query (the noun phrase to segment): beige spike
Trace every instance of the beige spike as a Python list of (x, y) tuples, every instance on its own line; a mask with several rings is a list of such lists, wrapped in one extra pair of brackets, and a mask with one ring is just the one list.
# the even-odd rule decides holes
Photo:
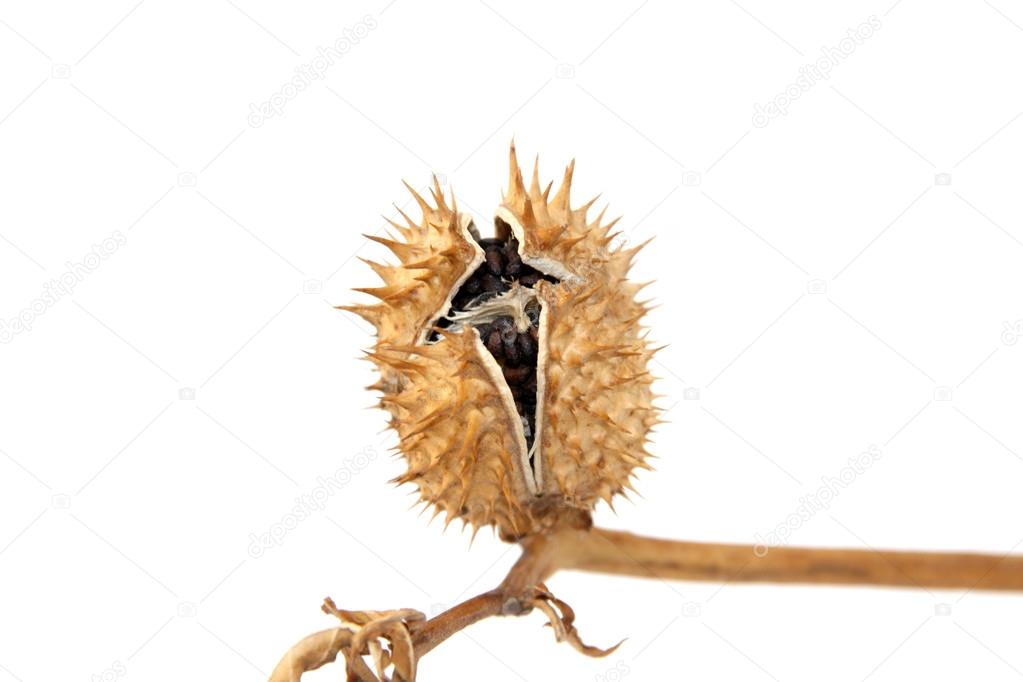
[(360, 256), (358, 256), (358, 261), (359, 260), (367, 265), (387, 284), (392, 284), (395, 279), (395, 268)]
[(409, 244), (395, 241), (387, 238), (374, 235), (370, 235), (366, 234), (365, 237), (370, 240), (380, 244), (386, 247), (400, 259), (404, 261), (414, 253), (416, 247)]
[(421, 229), (421, 225), (412, 220), (412, 218), (400, 207), (396, 204), (394, 204), (394, 207), (398, 212), (407, 222), (408, 226), (411, 230), (418, 231)]
[(451, 200), (452, 204), (451, 211), (453, 216), (457, 218), (458, 214), (458, 210), (457, 201), (454, 189), (452, 184), (450, 191)]
[(414, 232), (409, 228), (399, 224), (395, 221), (385, 216), (381, 216), (391, 227), (398, 231), (398, 232), (407, 242), (413, 238)]
[(347, 311), (358, 315), (374, 326), (378, 326), (384, 311), (376, 306), (356, 305), (339, 305), (334, 308)]
[(601, 195), (599, 193), (576, 209), (577, 211), (581, 212), (584, 217), (590, 208), (600, 199)]
[[(651, 236), (637, 245), (627, 249), (623, 249), (622, 252), (627, 258), (630, 263), (636, 254), (637, 254), (649, 244), (653, 241), (654, 237)], [(611, 224), (617, 223), (619, 219), (617, 217)]]
[(533, 208), (533, 204), (528, 196), (523, 196), (523, 202), (522, 215), (523, 219), (522, 221), (524, 225), (533, 226), (537, 220)]
[(353, 290), (370, 295), (379, 299), (385, 301), (399, 294), (405, 293), (405, 287), (396, 285), (388, 285), (380, 287), (359, 287), (353, 288)]
[(534, 220), (541, 224), (546, 224), (550, 222), (550, 217), (547, 208), (547, 201), (540, 189), (538, 164), (539, 160), (538, 154), (535, 158), (529, 193), (529, 198), (530, 204), (535, 216)]
[(431, 191), (438, 209), (442, 212), (446, 212), (449, 210), (445, 203), (443, 191), (439, 183), (436, 173), (434, 173), (432, 178), (433, 180), (433, 187)]
[(531, 198), (535, 201), (542, 197), (542, 194), (540, 190), (539, 171), (539, 155), (537, 154), (534, 159), (534, 163), (531, 181), (530, 192)]
[(434, 211), (434, 210), (426, 200), (406, 181), (402, 179), (402, 182), (415, 199), (423, 213), (424, 221), (425, 222), (428, 215)]
[(574, 171), (575, 160), (573, 159), (566, 168), (561, 186), (551, 202), (552, 206), (558, 210), (567, 211), (571, 209), (569, 208), (571, 185)]
[(428, 255), (424, 258), (404, 263), (403, 265), (406, 269), (413, 270), (417, 270), (424, 269), (428, 270), (437, 268), (442, 265), (445, 260), (444, 256), (438, 253)]
[(585, 234), (581, 234), (573, 237), (567, 237), (560, 240), (558, 244), (559, 249), (564, 252), (569, 251), (579, 243), (587, 239), (589, 235)]
[(507, 193), (508, 199), (514, 202), (518, 200), (526, 195), (526, 191), (522, 176), (521, 169), (518, 163), (514, 141), (510, 144), (509, 159), (509, 185)]

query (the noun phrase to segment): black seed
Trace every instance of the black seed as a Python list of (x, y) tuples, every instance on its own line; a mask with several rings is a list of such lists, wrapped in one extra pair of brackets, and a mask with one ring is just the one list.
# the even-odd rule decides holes
[(524, 333), (519, 335), (518, 334), (517, 343), (519, 350), (524, 357), (531, 358), (536, 355), (536, 348), (529, 333)]
[(540, 279), (540, 274), (535, 271), (527, 273), (521, 276), (518, 281), (524, 286), (533, 287)]
[(481, 279), (481, 285), (484, 292), (500, 292), (506, 290), (507, 288), (499, 278), (487, 272)]
[(504, 355), (508, 364), (513, 367), (518, 366), (521, 360), (521, 354), (514, 339), (503, 341), (503, 347)]
[(503, 345), (501, 341), (501, 336), (500, 332), (496, 330), (493, 330), (487, 335), (485, 345), (490, 352), (496, 356), (499, 355), (503, 355)]
[(505, 274), (510, 277), (515, 277), (521, 272), (522, 264), (521, 257), (517, 249), (517, 242), (512, 241), (502, 251), (505, 261)]
[(504, 260), (500, 251), (498, 250), (491, 250), (486, 252), (485, 259), (486, 266), (492, 275), (499, 277), (502, 275), (504, 267)]
[(528, 375), (535, 369), (528, 366), (522, 366), (517, 368), (507, 367), (503, 368), (503, 373), (506, 380), (513, 389), (513, 391), (521, 388), (520, 384), (528, 381)]

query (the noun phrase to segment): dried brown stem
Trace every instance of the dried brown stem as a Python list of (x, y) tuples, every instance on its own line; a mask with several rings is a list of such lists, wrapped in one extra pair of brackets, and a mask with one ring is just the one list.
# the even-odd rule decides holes
[(474, 623), (485, 618), (502, 614), (502, 606), (506, 599), (501, 592), (495, 590), (472, 598), (427, 621), (414, 624), (411, 629), (415, 651), (421, 657), (452, 635)]
[[(523, 554), (498, 588), (467, 600), (429, 620), (406, 619), (396, 624), (394, 614), (417, 613), (408, 610), (391, 612), (349, 612), (336, 609), (328, 599), (325, 611), (352, 618), (368, 632), (383, 631), (381, 618), (388, 615), (387, 627), (395, 652), (411, 639), (411, 665), (396, 663), (395, 681), (415, 674), (415, 662), (453, 634), (484, 618), (500, 615), (522, 615), (537, 607), (551, 619), (557, 635), (588, 655), (602, 655), (610, 651), (583, 645), (574, 629), (571, 609), (548, 592), (542, 583), (559, 569), (675, 580), (887, 586), (918, 588), (1023, 591), (1023, 557), (974, 554), (779, 547), (773, 548), (666, 540), (601, 529), (579, 530), (567, 529), (522, 539)], [(349, 680), (372, 682), (378, 679), (361, 657), (373, 653), (348, 626), (325, 630), (301, 640), (285, 655), (270, 677), (270, 682), (299, 682), (302, 673), (332, 662), (342, 652), (349, 661)], [(355, 642), (360, 651), (351, 651)]]
[(643, 537), (624, 532), (595, 529), (587, 532), (565, 531), (558, 534), (557, 568), (662, 579), (912, 587), (941, 589), (956, 588), (983, 590), (1023, 590), (1023, 557), (978, 554), (811, 548), (768, 547), (687, 542)]

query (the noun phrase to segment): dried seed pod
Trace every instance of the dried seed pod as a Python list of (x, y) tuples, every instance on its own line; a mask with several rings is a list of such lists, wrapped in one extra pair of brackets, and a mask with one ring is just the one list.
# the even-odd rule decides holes
[(343, 307), (361, 315), (377, 328), (377, 344), (368, 354), (380, 371), (381, 406), (390, 412), (409, 469), (396, 481), (415, 483), (423, 500), (450, 519), (459, 518), (476, 528), (493, 524), (508, 541), (562, 525), (588, 526), (594, 504), (623, 491), (637, 466), (645, 466), (645, 441), (657, 418), (647, 365), (654, 351), (646, 342), (639, 322), (647, 310), (636, 298), (641, 286), (626, 279), (631, 262), (639, 248), (612, 248), (614, 222), (586, 216), (593, 201), (574, 209), (568, 204), (574, 161), (553, 199), (539, 185), (536, 166), (528, 189), (511, 146), (509, 187), (495, 215), (496, 238), (481, 238), (469, 217), (448, 204), (438, 183), (434, 181), (433, 205), (409, 187), (423, 214), (419, 223), (405, 216), (407, 225), (392, 224), (404, 240), (369, 237), (389, 248), (401, 262), (394, 266), (369, 263), (384, 281), (384, 286), (361, 290), (381, 300), (375, 304)]

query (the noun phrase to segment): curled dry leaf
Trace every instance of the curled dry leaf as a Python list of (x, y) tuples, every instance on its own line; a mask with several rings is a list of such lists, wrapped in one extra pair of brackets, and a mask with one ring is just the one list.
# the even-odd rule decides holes
[(591, 657), (604, 657), (614, 652), (625, 640), (620, 641), (612, 647), (603, 649), (585, 644), (580, 638), (574, 625), (575, 613), (568, 604), (552, 595), (542, 583), (536, 587), (536, 593), (530, 604), (542, 611), (549, 619), (548, 625), (553, 629), (557, 642), (566, 641), (579, 652)]
[[(353, 611), (341, 609), (328, 596), (321, 608), (325, 612), (338, 618), (341, 622), (341, 629), (351, 632), (352, 636), (348, 647), (342, 649), (347, 661), (347, 673), (349, 681), (364, 679), (362, 668), (362, 655), (369, 655), (373, 661), (375, 672), (374, 682), (388, 682), (393, 679), (415, 682), (417, 659), (409, 629), (409, 623), (425, 620), (425, 614), (413, 609), (404, 609), (380, 611)], [(396, 678), (387, 677), (387, 670), (393, 666)]]

